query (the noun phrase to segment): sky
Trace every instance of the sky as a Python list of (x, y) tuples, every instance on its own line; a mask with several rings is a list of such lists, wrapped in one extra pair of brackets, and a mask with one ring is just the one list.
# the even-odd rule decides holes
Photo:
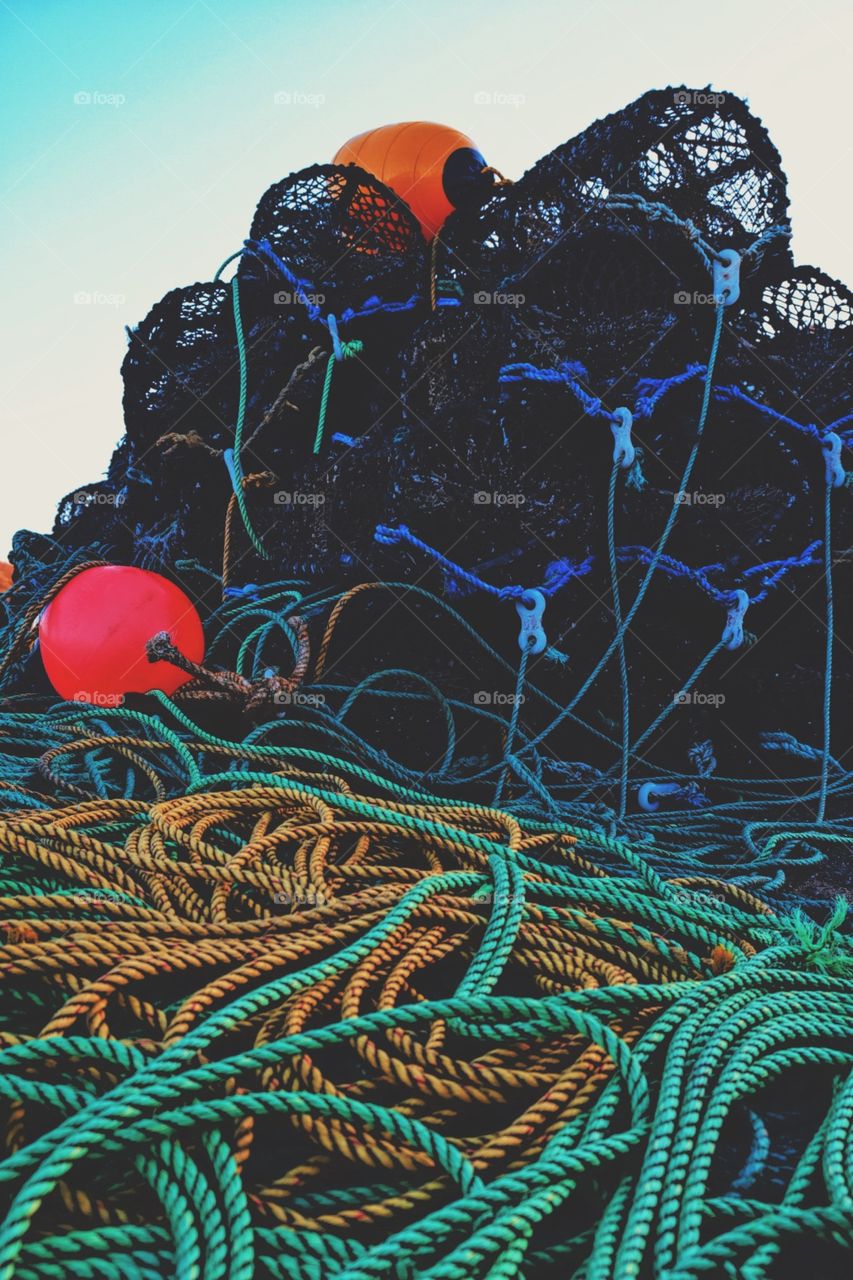
[(139, 322), (165, 291), (208, 278), (246, 236), (256, 203), (269, 185), (296, 169), (330, 160), (342, 141), (366, 128), (398, 120), (433, 119), (471, 134), (491, 165), (516, 178), (542, 155), (651, 88), (682, 84), (745, 96), (779, 148), (790, 185), (794, 257), (853, 284), (850, 48), (853, 44), (853, 7), (848, 0), (717, 0), (702, 6), (668, 0), (298, 0), (0, 0), (0, 246), (3, 256), (0, 507), (0, 558), (18, 527), (49, 531), (59, 497), (102, 476), (122, 429), (120, 365), (126, 348), (125, 326)]

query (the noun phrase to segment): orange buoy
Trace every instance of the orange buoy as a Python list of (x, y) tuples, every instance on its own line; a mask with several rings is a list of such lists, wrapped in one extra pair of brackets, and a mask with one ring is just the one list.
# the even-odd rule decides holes
[(492, 172), (472, 140), (456, 129), (428, 122), (419, 121), (382, 126), (356, 136), (339, 148), (333, 163), (357, 165), (377, 178), (406, 202), (419, 222), (426, 239), (434, 237), (452, 210), (483, 200), (493, 188)]
[(0, 593), (4, 592), (11, 587), (13, 579), (13, 568), (8, 562), (0, 561)]

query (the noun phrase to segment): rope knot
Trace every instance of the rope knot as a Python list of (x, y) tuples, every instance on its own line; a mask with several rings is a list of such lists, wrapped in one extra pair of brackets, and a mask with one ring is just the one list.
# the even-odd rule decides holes
[(174, 655), (179, 653), (168, 632), (162, 631), (150, 638), (146, 645), (146, 655), (149, 662), (163, 661), (174, 662)]
[(722, 637), (722, 641), (728, 650), (734, 650), (742, 646), (744, 639), (743, 619), (750, 603), (750, 599), (746, 591), (737, 588), (732, 594), (726, 622)]
[(395, 545), (404, 539), (410, 533), (405, 525), (399, 525), (396, 529), (390, 526), (379, 524), (376, 528), (374, 535), (374, 540), (382, 544), (391, 546)]
[(168, 632), (157, 633), (146, 643), (146, 655), (150, 662), (165, 661), (177, 667), (192, 677), (192, 685), (183, 686), (177, 693), (190, 697), (211, 699), (222, 698), (243, 700), (245, 710), (250, 711), (272, 704), (287, 703), (302, 682), (308, 669), (310, 650), (308, 629), (303, 619), (292, 616), (287, 623), (296, 634), (297, 656), (292, 674), (288, 678), (271, 671), (252, 681), (235, 672), (212, 670), (190, 660), (178, 650)]
[(174, 431), (166, 432), (155, 441), (155, 447), (162, 448), (164, 456), (168, 456), (175, 452), (179, 447), (194, 448), (203, 448), (210, 456), (217, 457), (221, 451), (210, 444), (194, 429), (182, 434)]

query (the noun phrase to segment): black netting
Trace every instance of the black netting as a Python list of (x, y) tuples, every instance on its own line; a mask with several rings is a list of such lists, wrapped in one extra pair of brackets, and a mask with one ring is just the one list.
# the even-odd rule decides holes
[[(306, 283), (308, 294), (320, 296), (322, 309), (338, 314), (348, 307), (357, 308), (374, 294), (386, 301), (407, 299), (422, 283), (425, 246), (419, 227), (407, 206), (386, 187), (356, 166), (324, 166), (314, 166), (273, 185), (262, 197), (251, 226), (250, 239), (257, 243), (265, 242), (284, 260), (295, 277)], [(275, 291), (293, 292), (271, 268), (266, 274)], [(258, 259), (249, 256), (244, 259), (241, 271), (250, 277), (258, 274)]]
[[(691, 493), (723, 495), (716, 505), (696, 500), (681, 509), (666, 554), (730, 588), (754, 565), (793, 556), (823, 536), (824, 465), (818, 437), (851, 411), (851, 292), (814, 268), (793, 265), (785, 235), (771, 235), (787, 215), (786, 180), (766, 131), (740, 99), (703, 90), (653, 91), (559, 147), (513, 185), (497, 188), (479, 209), (451, 216), (431, 254), (410, 211), (387, 189), (357, 167), (317, 166), (278, 182), (260, 200), (237, 272), (247, 360), (247, 393), (242, 463), (252, 524), (270, 557), (258, 556), (237, 514), (232, 521), (231, 584), (298, 578), (335, 589), (374, 577), (413, 582), (438, 592), (513, 663), (517, 625), (511, 605), (470, 591), (411, 547), (377, 545), (375, 526), (405, 524), (430, 545), (498, 587), (541, 583), (556, 563), (594, 558), (590, 570), (548, 603), (549, 637), (570, 662), (539, 673), (557, 703), (592, 668), (613, 629), (606, 558), (606, 495), (613, 443), (607, 423), (582, 408), (569, 379), (610, 410), (669, 390), (633, 424), (642, 467), (636, 486), (620, 486), (617, 519), (620, 545), (653, 547), (672, 509), (685, 460), (695, 440), (703, 379), (677, 377), (708, 360), (714, 324), (710, 274), (696, 245), (744, 251), (740, 300), (726, 311), (708, 423), (690, 484)], [(239, 369), (231, 283), (205, 283), (175, 290), (133, 331), (124, 365), (126, 435), (104, 481), (63, 500), (54, 533), (59, 546), (76, 553), (98, 543), (116, 558), (166, 570), (189, 561), (218, 576), (232, 482), (222, 455), (235, 444)], [(740, 650), (726, 677), (730, 767), (745, 763), (757, 730), (785, 727), (814, 743), (820, 735), (824, 622), (819, 569), (791, 575), (748, 615), (747, 628), (772, 639), (774, 663), (763, 646)], [(690, 579), (657, 574), (640, 634), (630, 642), (636, 723), (647, 724), (721, 630), (726, 610)], [(450, 690), (475, 680), (455, 640), (435, 616), (372, 627), (368, 644), (353, 636), (345, 676), (354, 679), (381, 665), (414, 667)], [(592, 693), (583, 714), (602, 734), (614, 733), (619, 691), (610, 679)], [(321, 449), (313, 452), (333, 336), (329, 316), (336, 317), (341, 341), (363, 344), (335, 364)], [(668, 736), (662, 751), (677, 759), (702, 731), (704, 711), (696, 709)], [(564, 758), (613, 759), (599, 742), (574, 743), (571, 727), (551, 748)], [(835, 535), (839, 576), (849, 570), (849, 529), (843, 503), (837, 502)], [(628, 194), (671, 211), (671, 219), (613, 205), (613, 197)], [(508, 365), (566, 374), (564, 380), (506, 379)], [(837, 654), (837, 687), (850, 687), (845, 650)], [(626, 599), (642, 578), (642, 566), (625, 569)], [(403, 716), (396, 728), (410, 738), (413, 726)], [(736, 387), (749, 401), (718, 393)]]
[(573, 237), (609, 194), (633, 192), (668, 205), (682, 218), (691, 220), (709, 238), (743, 250), (759, 234), (785, 219), (788, 202), (779, 156), (763, 127), (741, 100), (731, 95), (689, 90), (647, 93), (635, 103), (593, 125), (543, 158), (512, 187), (502, 189), (478, 213), (453, 215), (441, 237), (448, 250), (447, 272), (471, 273), (483, 283), (509, 279)]

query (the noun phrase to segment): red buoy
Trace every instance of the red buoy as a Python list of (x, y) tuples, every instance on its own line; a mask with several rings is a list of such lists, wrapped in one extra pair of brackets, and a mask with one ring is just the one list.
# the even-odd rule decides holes
[(118, 705), (125, 694), (160, 690), (170, 695), (192, 677), (167, 661), (148, 662), (145, 644), (158, 632), (167, 632), (180, 652), (196, 663), (204, 658), (204, 638), (201, 620), (193, 604), (181, 589), (159, 574), (129, 566), (97, 566), (84, 570), (66, 584), (44, 610), (39, 623), (39, 646), (45, 671), (55, 691), (64, 699), (106, 706)]

